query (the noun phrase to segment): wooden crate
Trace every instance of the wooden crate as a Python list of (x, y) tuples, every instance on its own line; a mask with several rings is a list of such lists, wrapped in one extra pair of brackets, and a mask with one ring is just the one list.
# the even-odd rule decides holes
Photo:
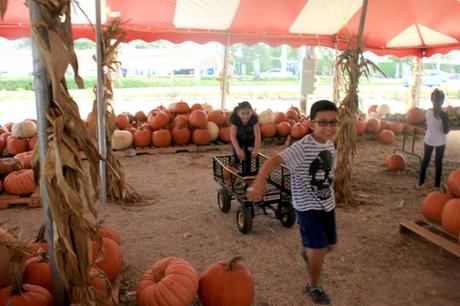
[(405, 221), (400, 223), (400, 231), (403, 233), (411, 233), (416, 235), (424, 240), (428, 241), (460, 259), (460, 245), (457, 237), (448, 233), (438, 225), (429, 222), (424, 220), (419, 220), (417, 221)]
[(5, 194), (0, 195), (0, 209), (4, 209), (9, 207), (12, 206), (21, 204), (22, 205), (26, 205), (29, 207), (41, 207), (41, 203), (39, 193), (35, 193), (29, 196), (21, 196)]

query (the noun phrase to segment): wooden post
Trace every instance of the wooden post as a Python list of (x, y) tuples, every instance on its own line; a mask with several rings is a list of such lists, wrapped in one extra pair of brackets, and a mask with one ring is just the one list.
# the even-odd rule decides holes
[[(54, 299), (54, 305), (66, 305), (66, 292), (57, 269), (55, 258), (54, 247), (53, 217), (49, 205), (49, 201), (45, 183), (45, 175), (44, 177), (46, 153), (48, 149), (48, 122), (46, 118), (46, 113), (50, 105), (50, 87), (45, 68), (39, 54), (38, 48), (34, 39), (31, 40), (32, 46), (33, 66), (34, 76), (35, 94), (37, 118), (37, 140), (39, 157), (40, 175), (39, 185), (40, 191), (41, 204), (44, 208), (45, 218), (46, 237), (48, 248), (48, 253), (52, 276), (52, 292)], [(41, 18), (41, 12), (40, 7), (36, 1), (30, 0), (28, 2), (30, 16), (31, 26), (37, 23)], [(41, 31), (39, 27), (36, 31)], [(32, 32), (35, 30), (32, 27)]]
[(423, 60), (419, 57), (415, 57), (415, 63), (413, 73), (413, 77), (414, 81), (411, 88), (411, 103), (409, 108), (417, 107), (419, 103), (420, 92), (421, 82), (422, 64)]
[(226, 97), (228, 88), (228, 51), (230, 43), (230, 35), (228, 35), (227, 38), (227, 42), (225, 46), (224, 52), (223, 67), (222, 77), (221, 81), (222, 83), (221, 87), (222, 91), (221, 96), (221, 109), (225, 108)]

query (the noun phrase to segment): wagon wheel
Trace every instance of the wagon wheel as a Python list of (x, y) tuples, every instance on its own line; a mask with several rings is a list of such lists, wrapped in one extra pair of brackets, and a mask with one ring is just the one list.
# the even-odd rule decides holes
[(253, 220), (251, 215), (251, 211), (250, 208), (244, 206), (240, 206), (237, 211), (236, 216), (236, 221), (238, 228), (239, 229), (241, 233), (245, 234), (249, 233), (252, 229)]
[(221, 212), (222, 211), (224, 213), (228, 213), (231, 208), (231, 198), (227, 191), (223, 188), (220, 188), (218, 192), (218, 206)]
[(279, 204), (278, 206), (277, 217), (280, 221), (284, 227), (288, 228), (292, 227), (295, 224), (296, 220), (296, 215), (295, 210), (291, 207), (284, 204)]

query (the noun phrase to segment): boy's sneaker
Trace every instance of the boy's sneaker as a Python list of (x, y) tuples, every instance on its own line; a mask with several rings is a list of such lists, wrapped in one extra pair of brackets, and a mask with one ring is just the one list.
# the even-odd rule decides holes
[(306, 293), (311, 297), (315, 304), (321, 304), (326, 305), (330, 304), (330, 300), (328, 296), (320, 285), (318, 285), (315, 287), (310, 287), (310, 285), (307, 285), (305, 289)]

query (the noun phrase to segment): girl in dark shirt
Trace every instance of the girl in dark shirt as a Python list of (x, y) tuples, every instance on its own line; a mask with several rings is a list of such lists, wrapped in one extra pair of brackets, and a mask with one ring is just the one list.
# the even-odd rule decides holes
[(255, 157), (258, 155), (260, 147), (260, 129), (257, 117), (254, 112), (250, 103), (246, 101), (243, 101), (236, 106), (230, 118), (231, 126), (231, 140), (233, 147), (233, 153), (235, 160), (243, 161), (243, 176), (252, 175), (251, 170), (251, 157)]

